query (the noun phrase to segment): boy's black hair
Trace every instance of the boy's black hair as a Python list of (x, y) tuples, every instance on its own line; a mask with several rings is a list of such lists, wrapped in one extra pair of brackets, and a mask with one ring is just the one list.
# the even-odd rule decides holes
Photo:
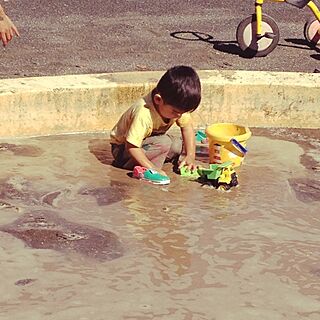
[(171, 105), (184, 112), (193, 111), (199, 106), (201, 99), (201, 85), (199, 77), (195, 70), (191, 67), (187, 66), (176, 66), (169, 69), (161, 78), (158, 83), (156, 88), (156, 92), (160, 94), (165, 103)]

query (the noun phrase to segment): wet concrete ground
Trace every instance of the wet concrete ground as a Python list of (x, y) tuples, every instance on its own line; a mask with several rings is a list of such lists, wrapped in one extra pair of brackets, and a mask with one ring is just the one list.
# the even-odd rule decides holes
[(237, 170), (240, 185), (229, 192), (220, 192), (174, 174), (169, 163), (165, 168), (172, 180), (169, 186), (154, 186), (129, 177), (128, 172), (111, 166), (110, 148), (105, 134), (68, 135), (6, 140), (0, 141), (0, 151), (3, 169), (0, 175), (0, 242), (3, 282), (0, 301), (0, 318), (7, 319), (127, 319), (267, 319), (318, 319), (320, 315), (319, 213), (320, 193), (320, 173), (319, 130), (274, 129), (252, 129), (254, 135), (248, 142), (249, 152), (243, 165)]

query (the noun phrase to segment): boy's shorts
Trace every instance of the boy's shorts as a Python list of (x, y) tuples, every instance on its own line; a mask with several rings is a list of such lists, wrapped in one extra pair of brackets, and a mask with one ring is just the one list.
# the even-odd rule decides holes
[[(154, 163), (158, 167), (162, 167), (164, 162), (171, 162), (178, 159), (182, 151), (182, 141), (181, 137), (174, 136), (166, 134), (164, 135), (158, 135), (145, 138), (141, 147), (144, 151), (148, 159)], [(126, 149), (125, 144), (117, 144), (111, 143), (111, 150), (114, 160), (112, 164), (116, 167), (132, 170), (136, 164), (134, 160)]]

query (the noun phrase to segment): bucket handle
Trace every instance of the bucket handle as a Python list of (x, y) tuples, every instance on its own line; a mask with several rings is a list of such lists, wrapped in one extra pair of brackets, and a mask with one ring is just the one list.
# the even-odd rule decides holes
[(230, 141), (242, 154), (246, 154), (248, 152), (247, 148), (246, 148), (239, 142), (234, 138), (231, 138)]

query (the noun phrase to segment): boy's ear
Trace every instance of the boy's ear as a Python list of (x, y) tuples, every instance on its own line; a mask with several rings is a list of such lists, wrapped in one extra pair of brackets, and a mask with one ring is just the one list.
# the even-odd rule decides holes
[(155, 94), (154, 97), (154, 101), (157, 105), (161, 105), (165, 103), (164, 102), (160, 94)]

